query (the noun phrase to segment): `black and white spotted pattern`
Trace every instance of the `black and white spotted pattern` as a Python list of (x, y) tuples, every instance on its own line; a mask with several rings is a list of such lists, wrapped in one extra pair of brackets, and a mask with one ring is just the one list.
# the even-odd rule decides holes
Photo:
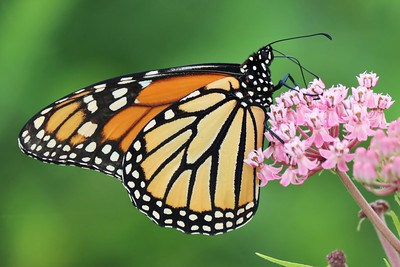
[[(106, 140), (102, 134), (102, 130), (107, 121), (120, 111), (134, 102), (138, 93), (143, 89), (139, 83), (132, 83), (130, 88), (126, 87), (126, 81), (135, 81), (130, 77), (123, 77), (113, 82), (101, 83), (80, 90), (57, 101), (40, 112), (27, 123), (23, 129), (18, 140), (21, 150), (33, 157), (49, 163), (75, 165), (100, 171), (121, 179), (122, 175), (122, 159), (125, 153), (118, 148), (118, 140)], [(52, 124), (65, 112), (72, 113), (57, 122), (53, 128)]]
[(267, 108), (272, 104), (272, 94), (274, 91), (274, 85), (271, 79), (271, 72), (269, 68), (270, 65), (273, 60), (273, 55), (271, 46), (268, 45), (249, 56), (247, 60), (241, 65), (240, 70), (244, 75), (241, 78), (241, 83), (242, 87), (248, 89), (246, 90), (250, 100)]

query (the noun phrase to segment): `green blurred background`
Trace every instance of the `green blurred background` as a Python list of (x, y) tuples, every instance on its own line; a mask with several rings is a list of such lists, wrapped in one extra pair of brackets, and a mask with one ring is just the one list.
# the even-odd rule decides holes
[[(213, 237), (185, 235), (177, 231), (158, 227), (132, 206), (124, 189), (117, 180), (99, 173), (78, 168), (47, 165), (27, 157), (17, 149), (17, 136), (24, 123), (40, 109), (57, 99), (86, 85), (118, 75), (173, 66), (211, 62), (241, 62), (252, 52), (269, 42), (282, 38), (323, 31), (331, 34), (335, 39), (330, 42), (320, 37), (277, 44), (275, 48), (297, 57), (307, 67), (322, 77), (327, 85), (340, 83), (350, 86), (356, 85), (355, 75), (366, 70), (376, 71), (381, 77), (378, 88), (382, 92), (388, 92), (395, 98), (400, 97), (400, 91), (396, 83), (399, 76), (400, 2), (395, 0), (377, 1), (319, 1), (251, 0), (247, 1), (217, 0), (196, 1), (192, 0), (98, 1), (4, 0), (0, 2), (0, 147), (1, 151), (0, 206), (0, 266), (197, 266), (273, 266), (253, 254), (259, 252), (283, 259), (326, 267), (325, 255), (336, 248), (346, 251), (349, 266), (384, 266), (382, 259), (384, 254), (369, 223), (364, 223), (361, 232), (356, 232), (358, 208), (337, 177), (325, 173), (308, 180), (304, 186), (283, 188), (274, 182), (262, 189), (259, 209), (254, 219), (243, 228), (227, 234)], [(300, 80), (298, 69), (286, 60), (277, 60), (272, 67), (273, 77), (276, 82), (288, 71)], [(389, 120), (395, 119), (400, 108), (397, 102), (388, 115)], [(367, 198), (371, 201), (376, 197), (367, 194)]]

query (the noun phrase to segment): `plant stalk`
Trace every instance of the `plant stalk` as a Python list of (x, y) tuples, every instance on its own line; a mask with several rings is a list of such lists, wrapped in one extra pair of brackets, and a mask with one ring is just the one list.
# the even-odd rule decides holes
[(396, 237), (389, 229), (386, 225), (379, 217), (375, 211), (371, 208), (369, 204), (362, 195), (349, 177), (346, 172), (342, 172), (338, 170), (336, 170), (337, 173), (349, 192), (370, 221), (374, 226), (383, 236), (398, 253), (400, 253), (400, 241)]
[[(378, 237), (383, 247), (391, 266), (400, 266), (400, 259), (399, 254), (383, 235), (380, 231), (378, 231), (376, 227), (374, 227), (377, 232)], [(385, 220), (383, 212), (379, 215), (379, 216), (382, 221), (385, 222)]]

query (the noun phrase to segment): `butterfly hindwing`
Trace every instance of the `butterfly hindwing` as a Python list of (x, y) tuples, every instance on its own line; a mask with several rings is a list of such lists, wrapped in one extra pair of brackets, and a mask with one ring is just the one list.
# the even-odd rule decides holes
[(159, 225), (176, 228), (188, 233), (216, 234), (226, 232), (241, 226), (250, 220), (257, 208), (258, 202), (259, 188), (254, 169), (242, 163), (249, 152), (262, 145), (265, 114), (262, 108), (243, 101), (241, 97), (239, 81), (232, 76), (214, 82), (194, 92), (168, 107), (149, 122), (133, 141), (125, 156), (123, 166), (123, 182), (129, 193), (133, 204)]
[(122, 158), (136, 136), (148, 122), (170, 105), (199, 88), (211, 82), (227, 76), (229, 72), (237, 71), (238, 67), (236, 64), (227, 64), (218, 66), (198, 65), (153, 71), (123, 76), (101, 82), (80, 90), (63, 98), (48, 106), (32, 118), (23, 128), (19, 137), (19, 144), (22, 150), (29, 155), (46, 162), (73, 165), (94, 169), (122, 179)]

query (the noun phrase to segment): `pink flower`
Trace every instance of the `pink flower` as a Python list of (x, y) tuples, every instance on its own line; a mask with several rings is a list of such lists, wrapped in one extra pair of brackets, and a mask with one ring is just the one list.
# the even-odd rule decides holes
[(283, 144), (274, 137), (268, 132), (265, 135), (270, 143), (269, 147), (264, 151), (264, 154), (266, 158), (273, 158), (276, 162), (280, 162), (287, 163), (288, 161), (288, 157), (285, 151), (284, 144)]
[(386, 95), (377, 94), (373, 94), (372, 96), (373, 108), (369, 115), (369, 118), (371, 122), (371, 127), (379, 128), (384, 129), (387, 127), (386, 118), (385, 120), (384, 110), (385, 110), (391, 107), (394, 102), (395, 101), (392, 101), (390, 96)]
[(380, 161), (379, 156), (375, 150), (365, 149), (367, 148), (362, 147), (358, 147), (355, 152), (354, 160), (355, 162), (359, 162), (366, 163), (366, 162), (371, 163), (374, 167), (378, 166), (378, 165)]
[(329, 145), (329, 150), (321, 149), (320, 148), (320, 152), (321, 156), (325, 158), (327, 160), (322, 163), (322, 167), (325, 169), (331, 169), (336, 167), (341, 171), (348, 171), (348, 168), (346, 162), (348, 162), (352, 160), (353, 159), (353, 155), (349, 153), (349, 147), (348, 149), (349, 142), (346, 140), (341, 141), (338, 137), (330, 147)]
[(367, 88), (362, 86), (360, 86), (356, 88), (352, 88), (352, 94), (353, 100), (357, 102), (358, 104), (362, 105), (366, 104), (369, 108), (368, 104), (369, 105), (373, 92)]
[(284, 104), (282, 105), (286, 108), (290, 108), (293, 104), (291, 102), (289, 96), (288, 98), (289, 91), (285, 91), (281, 93), (281, 95), (275, 98), (275, 105), (279, 105)]
[(334, 138), (329, 134), (328, 129), (323, 125), (326, 121), (325, 117), (325, 113), (320, 112), (318, 109), (314, 109), (311, 113), (306, 114), (305, 118), (308, 125), (312, 130), (312, 135), (308, 138), (306, 142), (307, 146), (311, 146), (313, 144), (318, 148), (322, 147), (322, 145), (326, 142), (333, 142)]
[(289, 93), (288, 97), (292, 106), (296, 106), (305, 105), (306, 103), (304, 96), (302, 92), (303, 91), (290, 90)]
[(316, 96), (320, 95), (324, 92), (325, 86), (325, 85), (321, 79), (314, 79), (310, 84), (306, 91), (307, 94)]
[(372, 166), (377, 167), (380, 162), (379, 156), (377, 152), (373, 150), (367, 150), (365, 154), (365, 161), (370, 163)]
[(400, 118), (398, 118), (398, 119), (390, 123), (389, 122), (388, 131), (388, 135), (391, 136), (400, 137)]
[(277, 105), (271, 105), (270, 108), (270, 112), (266, 112), (269, 117), (271, 125), (272, 125), (277, 128), (279, 128), (281, 124), (286, 122), (288, 118), (287, 117), (287, 108), (285, 108), (283, 103), (281, 103)]
[[(303, 91), (290, 90), (290, 91), (283, 93), (282, 96), (277, 99), (277, 103), (282, 102), (283, 102), (286, 108), (288, 108), (287, 115), (289, 121), (293, 119), (297, 122), (296, 123), (300, 124), (304, 123), (304, 114), (308, 112), (308, 108), (306, 99), (302, 92)], [(296, 113), (295, 111), (292, 107), (296, 107)]]
[(387, 128), (387, 124), (385, 116), (383, 111), (378, 109), (379, 110), (372, 110), (369, 114), (370, 127), (374, 128), (378, 128), (383, 129)]
[(353, 109), (349, 112), (349, 119), (348, 123), (344, 126), (348, 133), (345, 137), (347, 139), (355, 139), (359, 141), (363, 141), (367, 140), (368, 136), (370, 136), (374, 134), (374, 132), (371, 128), (367, 110), (365, 106), (353, 105)]
[(293, 122), (291, 122), (287, 124), (282, 124), (280, 128), (280, 135), (279, 135), (282, 139), (284, 141), (288, 141), (292, 139), (296, 136), (296, 128)]
[(296, 124), (300, 125), (304, 125), (305, 123), (305, 115), (310, 112), (310, 107), (309, 109), (308, 105), (300, 105), (296, 107), (296, 115), (297, 121), (296, 119)]
[(277, 174), (281, 171), (282, 167), (276, 168), (278, 167), (273, 167), (267, 164), (266, 164), (257, 172), (257, 176), (261, 181), (260, 187), (261, 185), (261, 187), (265, 186), (268, 182), (269, 181), (278, 179), (281, 177)]
[(392, 163), (387, 163), (383, 165), (381, 171), (381, 179), (382, 177), (383, 181), (388, 182), (391, 180), (395, 180), (397, 178), (395, 172), (394, 173), (394, 168)]
[(251, 152), (249, 154), (247, 158), (248, 159), (244, 159), (244, 162), (254, 168), (262, 167), (264, 165), (264, 161), (265, 157), (263, 152), (261, 148), (258, 148), (258, 149)]
[(361, 181), (366, 189), (377, 195), (389, 195), (399, 191), (400, 175), (399, 136), (388, 135), (382, 130), (378, 130), (373, 138), (372, 138), (370, 147), (367, 149), (360, 147), (356, 149), (354, 160), (353, 174), (355, 178)]
[(244, 162), (254, 168), (258, 168), (257, 176), (261, 181), (261, 182), (260, 186), (264, 186), (266, 185), (268, 181), (273, 180), (280, 178), (277, 174), (279, 173), (282, 168), (282, 167), (279, 168), (273, 167), (264, 163), (264, 159), (266, 158), (265, 153), (266, 152), (263, 152), (261, 148), (258, 149), (253, 151), (249, 153), (248, 157), (244, 160)]
[(294, 138), (284, 145), (287, 153), (291, 158), (290, 164), (294, 166), (295, 165), (297, 165), (298, 169), (298, 174), (303, 175), (307, 175), (309, 171), (310, 170), (314, 169), (318, 166), (317, 161), (318, 160), (311, 161), (305, 154), (305, 141), (301, 141), (299, 137), (294, 137)]
[(376, 169), (379, 163), (380, 163), (378, 155), (374, 150), (367, 150), (363, 147), (358, 147), (355, 152), (354, 159), (353, 174), (355, 178), (363, 180), (367, 182), (373, 181), (373, 180), (377, 178), (378, 174)]
[[(390, 96), (373, 93), (372, 88), (378, 83), (378, 77), (373, 73), (362, 73), (357, 78), (360, 85), (352, 89), (352, 94), (348, 97), (348, 88), (340, 84), (325, 90), (325, 85), (320, 79), (316, 79), (305, 89), (298, 89), (286, 92), (276, 99), (277, 104), (271, 105), (268, 114), (270, 126), (264, 137), (269, 141), (269, 146), (263, 151), (259, 149), (250, 153), (245, 162), (256, 169), (262, 187), (272, 180), (279, 180), (283, 186), (303, 184), (308, 177), (323, 169), (336, 169), (343, 172), (349, 170), (347, 163), (354, 159), (354, 177), (363, 181), (366, 188), (372, 191), (375, 187), (385, 187), (380, 194), (397, 191), (400, 184), (400, 119), (387, 125), (384, 112), (394, 104)], [(349, 151), (372, 136), (370, 149), (358, 148), (354, 155)], [(264, 163), (264, 158), (269, 158), (274, 162), (269, 165)], [(378, 130), (388, 127), (388, 134)], [(382, 176), (387, 180), (387, 184), (381, 183)]]
[(355, 162), (353, 166), (353, 174), (355, 178), (368, 182), (372, 181), (377, 178), (377, 175), (376, 168), (369, 163), (357, 162)]
[(371, 72), (372, 73), (367, 74), (365, 71), (364, 73), (360, 74), (357, 78), (358, 81), (360, 86), (366, 87), (366, 88), (370, 89), (375, 86), (377, 85), (379, 78), (376, 74)]
[[(304, 97), (302, 95), (300, 96), (301, 93), (295, 90), (289, 90), (291, 91), (287, 91), (281, 94), (281, 96), (276, 98), (276, 100), (275, 100), (278, 105), (282, 103), (285, 106), (283, 107), (289, 108), (293, 106), (297, 105), (301, 102), (305, 102)], [(303, 97), (303, 100), (300, 99), (302, 99)]]
[(325, 101), (322, 102), (325, 102), (329, 107), (333, 107), (336, 106), (342, 102), (346, 97), (348, 92), (348, 89), (344, 86), (340, 84), (338, 86), (330, 88), (330, 90), (325, 90), (322, 96), (324, 97)]
[(305, 176), (299, 175), (298, 171), (295, 169), (291, 167), (288, 167), (282, 175), (280, 183), (281, 185), (286, 187), (287, 186), (291, 184), (296, 185), (301, 185), (306, 180), (307, 176)]
[(393, 171), (397, 179), (400, 178), (400, 156), (396, 156), (393, 160)]
[(364, 147), (358, 147), (355, 152), (355, 160), (364, 161), (366, 159), (366, 155), (367, 149)]
[(382, 130), (377, 130), (373, 138), (371, 140), (370, 146), (372, 150), (376, 151), (379, 155), (386, 157), (394, 154), (395, 153), (400, 153), (400, 141), (398, 137), (392, 136), (387, 136), (385, 132)]
[(392, 99), (390, 95), (374, 94), (374, 99), (376, 99), (377, 107), (379, 109), (384, 110), (388, 109), (392, 106), (395, 101), (393, 100)]
[(319, 107), (320, 109), (325, 111), (327, 119), (326, 123), (327, 127), (331, 127), (334, 126), (339, 125), (340, 121), (339, 122), (338, 106), (340, 105), (347, 95), (348, 89), (342, 85), (338, 85), (340, 86), (330, 88), (329, 90), (324, 91), (324, 92), (321, 96), (320, 106)]

